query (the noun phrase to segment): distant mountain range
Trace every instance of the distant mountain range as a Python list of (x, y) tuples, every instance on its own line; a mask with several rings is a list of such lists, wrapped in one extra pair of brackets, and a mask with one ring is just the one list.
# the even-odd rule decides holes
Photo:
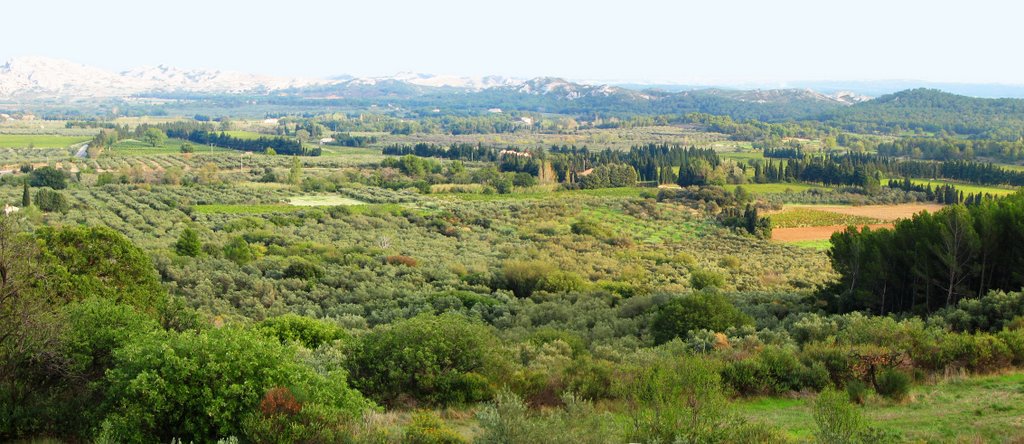
[(218, 93), (266, 92), (287, 88), (306, 86), (324, 82), (320, 80), (288, 79), (213, 70), (185, 70), (164, 66), (138, 68), (118, 73), (59, 59), (40, 57), (15, 58), (0, 66), (0, 98), (73, 98), (90, 97), (94, 98), (124, 96), (153, 92), (188, 91), (193, 92)]
[[(493, 90), (497, 92), (550, 97), (569, 101), (590, 98), (614, 98), (620, 100), (648, 101), (674, 95), (691, 93), (652, 88), (633, 88), (604, 84), (577, 83), (554, 77), (542, 77), (525, 80), (496, 76), (468, 77), (407, 73), (386, 77), (356, 78), (341, 76), (328, 79), (286, 78), (204, 69), (185, 70), (167, 66), (143, 67), (121, 72), (113, 72), (64, 60), (41, 57), (21, 57), (0, 65), (0, 98), (37, 99), (103, 98), (175, 93), (216, 94), (284, 94), (310, 98), (335, 98), (410, 97), (451, 93), (463, 94)], [(852, 92), (820, 93), (805, 89), (742, 90), (704, 89), (701, 94), (716, 95), (743, 102), (768, 103), (808, 100), (839, 104), (851, 104), (868, 98)]]
[[(0, 105), (14, 110), (39, 105), (52, 111), (104, 113), (113, 108), (140, 113), (247, 113), (285, 112), (374, 108), (407, 115), (430, 115), (438, 113), (471, 114), (505, 111), (519, 111), (584, 115), (595, 113), (614, 115), (703, 113), (767, 121), (806, 120), (829, 120), (853, 127), (873, 128), (894, 126), (901, 116), (913, 116), (924, 130), (934, 130), (925, 123), (937, 118), (950, 124), (978, 118), (993, 119), (1022, 113), (1024, 100), (965, 97), (964, 89), (970, 87), (980, 96), (1016, 91), (1012, 87), (993, 85), (947, 85), (956, 95), (901, 82), (822, 82), (802, 85), (816, 88), (731, 88), (577, 82), (555, 77), (520, 79), (495, 76), (468, 77), (405, 73), (384, 77), (283, 78), (215, 70), (186, 70), (163, 66), (139, 68), (121, 72), (113, 72), (68, 61), (38, 57), (17, 58), (0, 66)], [(969, 123), (973, 127), (991, 130), (988, 126)], [(91, 112), (85, 107), (90, 102), (94, 105)], [(1024, 97), (1024, 86), (1017, 91)]]

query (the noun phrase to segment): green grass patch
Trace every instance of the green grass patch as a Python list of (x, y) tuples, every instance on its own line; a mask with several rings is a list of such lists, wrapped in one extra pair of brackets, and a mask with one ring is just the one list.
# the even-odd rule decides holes
[(831, 241), (826, 239), (816, 240), (800, 241), (788, 242), (785, 244), (805, 248), (821, 251), (827, 251), (831, 246)]
[(162, 145), (154, 147), (145, 142), (133, 139), (124, 139), (107, 148), (106, 152), (123, 155), (132, 156), (162, 154), (180, 154), (180, 149), (183, 144), (188, 143), (192, 144), (195, 154), (201, 154), (215, 152), (227, 152), (232, 150), (216, 147), (211, 147), (207, 145), (199, 145), (179, 139), (167, 139)]
[(272, 137), (271, 135), (263, 134), (255, 132), (249, 131), (245, 131), (237, 130), (235, 131), (226, 131), (225, 133), (230, 136), (241, 139), (245, 139), (250, 140), (258, 139), (262, 137)]
[(508, 194), (458, 193), (443, 193), (438, 196), (448, 196), (467, 201), (501, 201), (535, 199), (555, 199), (579, 197), (583, 196), (596, 197), (627, 198), (639, 197), (643, 192), (658, 193), (656, 188), (628, 187), (613, 188), (578, 190), (533, 191), (533, 189), (523, 192), (513, 192)]
[[(912, 184), (925, 186), (930, 185), (933, 189), (938, 186), (945, 185), (953, 185), (957, 190), (968, 194), (987, 193), (996, 196), (1002, 196), (1014, 193), (1018, 189), (1000, 187), (969, 184), (954, 181), (942, 180), (918, 179), (911, 179)], [(883, 179), (881, 183), (886, 184), (889, 179)]]
[(30, 146), (37, 148), (61, 148), (80, 143), (86, 142), (92, 139), (92, 137), (78, 136), (45, 135), (23, 134), (0, 134), (0, 148), (26, 148)]
[(313, 196), (294, 196), (289, 199), (289, 204), (295, 206), (343, 206), (364, 205), (367, 203), (354, 199), (336, 195), (317, 195)]
[(200, 214), (257, 214), (286, 213), (302, 211), (304, 207), (285, 204), (209, 204), (205, 205), (197, 205), (193, 207), (193, 212)]
[[(914, 387), (909, 400), (896, 404), (872, 396), (861, 411), (874, 426), (900, 431), (909, 442), (1014, 442), (1024, 437), (1024, 400), (1024, 372), (1004, 375), (979, 377)], [(761, 398), (736, 402), (737, 412), (746, 417), (778, 426), (794, 438), (809, 438), (815, 429), (809, 400), (770, 398)]]

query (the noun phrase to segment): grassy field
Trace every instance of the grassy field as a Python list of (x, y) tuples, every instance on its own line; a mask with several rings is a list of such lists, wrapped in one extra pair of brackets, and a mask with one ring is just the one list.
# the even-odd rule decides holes
[(334, 195), (317, 195), (313, 196), (295, 196), (290, 198), (289, 203), (290, 205), (299, 206), (337, 206), (341, 205), (345, 206), (360, 205), (364, 205), (367, 203), (355, 199)]
[[(956, 187), (958, 191), (963, 191), (965, 194), (970, 193), (987, 193), (998, 196), (1008, 195), (1016, 191), (1015, 189), (990, 186), (968, 184), (944, 180), (918, 179), (910, 179), (916, 185), (931, 185), (932, 188), (943, 185), (951, 185)], [(883, 184), (887, 182), (888, 179), (883, 179)]]
[(258, 214), (285, 213), (302, 211), (304, 207), (285, 204), (210, 204), (206, 205), (197, 205), (193, 207), (193, 212), (200, 214)]
[(657, 189), (651, 188), (628, 187), (614, 188), (558, 191), (547, 191), (530, 189), (525, 192), (517, 192), (506, 194), (460, 193), (443, 193), (438, 195), (469, 201), (500, 201), (530, 199), (553, 199), (570, 198), (582, 196), (599, 197), (639, 197), (643, 192), (657, 193)]
[(237, 138), (250, 140), (257, 139), (261, 137), (269, 137), (268, 135), (250, 131), (233, 130), (235, 131), (226, 131), (227, 135)]
[[(1024, 434), (1024, 373), (1014, 373), (1006, 375), (979, 377), (914, 387), (909, 399), (901, 403), (894, 403), (871, 397), (862, 409), (863, 414), (874, 426), (900, 431), (908, 441), (935, 442), (1020, 442)], [(737, 402), (737, 409), (741, 415), (781, 427), (794, 438), (810, 438), (815, 428), (808, 399), (763, 398)]]
[[(133, 139), (124, 139), (110, 147), (108, 152), (124, 155), (129, 155), (133, 156), (138, 155), (169, 154), (179, 154), (181, 145), (187, 142), (180, 139), (168, 139), (160, 146), (154, 147), (144, 142)], [(222, 152), (232, 151), (223, 148), (192, 144), (195, 153)]]
[(22, 134), (0, 134), (0, 148), (25, 148), (32, 146), (38, 148), (60, 148), (69, 146), (75, 144), (89, 141), (92, 137), (80, 136), (44, 135)]
[(826, 239), (816, 240), (800, 241), (790, 242), (787, 244), (799, 247), (822, 251), (828, 250), (831, 246), (830, 240)]

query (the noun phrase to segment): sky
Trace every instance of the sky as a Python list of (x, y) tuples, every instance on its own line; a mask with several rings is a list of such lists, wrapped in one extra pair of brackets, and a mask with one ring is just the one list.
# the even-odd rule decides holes
[(600, 81), (697, 84), (729, 84), (824, 80), (880, 80), (901, 79), (943, 82), (1024, 84), (1024, 59), (1020, 52), (1020, 21), (1024, 14), (1024, 2), (980, 0), (963, 1), (865, 0), (843, 2), (824, 0), (589, 1), (527, 0), (318, 1), (308, 0), (227, 2), (215, 0), (135, 1), (113, 0), (36, 0), (7, 2), (0, 8), (0, 61), (23, 55), (55, 57), (114, 70), (162, 64), (183, 68), (207, 68), (296, 77), (381, 76), (404, 72), (465, 75), (500, 75), (522, 78), (548, 76)]

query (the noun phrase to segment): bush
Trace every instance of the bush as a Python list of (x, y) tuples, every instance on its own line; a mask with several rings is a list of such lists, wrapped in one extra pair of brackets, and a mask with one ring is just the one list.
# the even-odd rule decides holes
[(562, 444), (591, 443), (596, 444), (625, 442), (613, 427), (608, 414), (596, 412), (592, 404), (571, 393), (564, 394), (560, 399), (565, 408), (546, 409), (542, 411), (530, 410), (521, 398), (509, 391), (499, 392), (493, 402), (489, 403), (479, 410), (477, 416), (481, 431), (475, 438), (474, 442), (484, 444), (528, 444), (539, 443)]
[(813, 404), (813, 417), (818, 430), (816, 434), (818, 442), (826, 444), (858, 443), (857, 436), (865, 430), (865, 423), (856, 407), (850, 404), (846, 395), (833, 389), (828, 389), (821, 392)]
[(555, 270), (553, 266), (547, 262), (537, 261), (509, 261), (504, 264), (501, 276), (500, 288), (510, 289), (517, 298), (525, 298), (531, 296), (535, 291), (540, 290), (545, 283), (547, 279)]
[(865, 402), (868, 392), (868, 386), (862, 381), (854, 379), (847, 382), (846, 389), (849, 400), (857, 404), (862, 404)]
[(404, 255), (393, 255), (385, 257), (385, 262), (390, 265), (402, 265), (408, 267), (417, 267), (417, 260), (412, 257)]
[(323, 269), (319, 266), (301, 257), (292, 257), (289, 264), (283, 272), (283, 277), (288, 278), (293, 278), (305, 280), (318, 279), (323, 276)]
[(296, 342), (310, 349), (316, 349), (322, 345), (329, 344), (334, 341), (347, 338), (345, 331), (340, 327), (330, 322), (293, 314), (286, 314), (281, 316), (270, 318), (263, 321), (257, 326), (258, 330), (286, 344), (290, 342)]
[(468, 442), (455, 431), (446, 425), (441, 418), (434, 413), (429, 411), (420, 411), (413, 414), (410, 425), (406, 428), (405, 435), (403, 442), (407, 444), (460, 444)]
[(225, 245), (223, 249), (224, 257), (239, 265), (243, 265), (247, 264), (255, 259), (255, 254), (247, 241), (241, 237), (234, 238)]
[(739, 418), (728, 414), (728, 407), (715, 362), (704, 357), (682, 356), (665, 351), (655, 351), (653, 356), (638, 355), (638, 361), (628, 374), (623, 376), (624, 382), (620, 388), (627, 402), (630, 424), (626, 431), (626, 442), (744, 442), (776, 439), (780, 436), (778, 432), (760, 425), (750, 424)]
[(706, 270), (695, 270), (691, 272), (690, 283), (692, 287), (698, 290), (720, 288), (724, 285), (725, 281), (724, 276), (717, 272)]
[(1011, 363), (1017, 366), (1024, 365), (1024, 329), (1016, 329), (1014, 330), (1005, 330), (997, 334), (997, 336), (1002, 342), (1006, 344), (1011, 356)]
[(57, 212), (64, 213), (68, 211), (70, 206), (65, 196), (60, 192), (48, 189), (41, 189), (36, 192), (34, 199), (35, 205), (41, 210), (47, 212)]
[(753, 324), (753, 319), (743, 313), (722, 295), (714, 292), (697, 292), (674, 299), (660, 308), (651, 325), (651, 331), (657, 344), (664, 343), (676, 338), (685, 338), (690, 331), (704, 329), (716, 332), (722, 332), (731, 327), (736, 327)]
[(904, 372), (892, 368), (888, 368), (881, 371), (876, 377), (875, 386), (876, 392), (880, 395), (896, 401), (900, 401), (906, 398), (909, 393), (911, 385), (911, 377)]
[(192, 228), (185, 228), (180, 235), (174, 246), (176, 253), (182, 256), (194, 257), (199, 255), (202, 249), (202, 245), (199, 238), (198, 232)]
[(496, 340), (486, 327), (454, 314), (445, 314), (440, 316), (424, 315), (377, 328), (362, 338), (351, 350), (347, 363), (351, 372), (353, 384), (362, 392), (381, 403), (392, 405), (403, 403), (423, 403), (431, 405), (455, 405), (486, 400), (491, 396), (490, 383), (484, 375), (495, 369), (494, 355)]
[(48, 187), (56, 190), (60, 190), (67, 187), (66, 176), (64, 172), (53, 167), (45, 166), (46, 167), (36, 168), (29, 173), (29, 184), (33, 187)]
[(733, 362), (722, 368), (722, 380), (740, 394), (746, 396), (769, 393), (769, 383), (763, 376), (760, 365), (754, 359), (746, 359)]
[(322, 373), (300, 363), (293, 349), (253, 331), (227, 327), (201, 332), (155, 332), (141, 337), (115, 352), (115, 367), (107, 372), (109, 399), (115, 400), (114, 412), (104, 420), (102, 438), (116, 442), (168, 442), (173, 439), (198, 442), (212, 442), (224, 436), (243, 436), (243, 421), (249, 413), (257, 412), (268, 391), (277, 387), (293, 387), (304, 395), (304, 402), (329, 408), (339, 417), (354, 417), (370, 406), (359, 393), (347, 387), (345, 372), (335, 368)]
[(973, 371), (982, 372), (994, 371), (1007, 367), (1013, 359), (1013, 355), (1009, 347), (996, 336), (990, 334), (948, 333), (943, 336), (940, 343), (941, 355), (944, 363)]

